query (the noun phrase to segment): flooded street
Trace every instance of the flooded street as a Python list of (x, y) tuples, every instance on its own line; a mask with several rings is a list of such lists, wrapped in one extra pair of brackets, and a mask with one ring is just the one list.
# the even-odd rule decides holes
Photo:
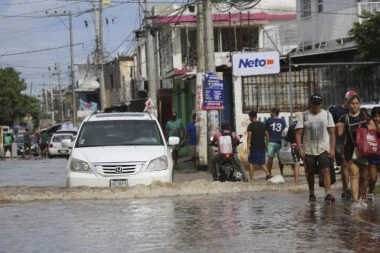
[(352, 202), (340, 199), (341, 181), (334, 185), (333, 192), (337, 197), (337, 201), (332, 205), (324, 205), (323, 200), (324, 194), (323, 189), (316, 186), (317, 203), (308, 204), (308, 194), (304, 175), (300, 186), (294, 186), (292, 177), (286, 177), (287, 184), (271, 185), (257, 175), (257, 181), (251, 184), (241, 183), (221, 183), (208, 181), (212, 178), (207, 172), (190, 173), (185, 171), (176, 172), (174, 184), (159, 183), (149, 186), (141, 186), (122, 188), (87, 188), (65, 189), (65, 159), (53, 159), (49, 160), (34, 160), (0, 161), (0, 252), (194, 252), (363, 252), (380, 252), (380, 203), (369, 204), (367, 209), (352, 209)]

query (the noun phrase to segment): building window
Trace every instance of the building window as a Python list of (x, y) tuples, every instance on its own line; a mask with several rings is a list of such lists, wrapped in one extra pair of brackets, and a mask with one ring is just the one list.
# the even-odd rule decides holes
[(303, 18), (311, 16), (311, 0), (301, 0), (301, 18)]
[(323, 0), (318, 0), (317, 3), (317, 9), (318, 13), (324, 12), (323, 11)]

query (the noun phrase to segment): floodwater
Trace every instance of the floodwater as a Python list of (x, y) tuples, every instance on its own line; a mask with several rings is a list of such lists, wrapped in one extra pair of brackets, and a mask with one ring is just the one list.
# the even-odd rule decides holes
[[(364, 252), (380, 252), (380, 202), (370, 203), (366, 209), (352, 209), (352, 202), (338, 198), (334, 205), (323, 204), (324, 191), (316, 185), (317, 204), (308, 203), (308, 194), (304, 178), (300, 186), (293, 186), (293, 177), (286, 177), (287, 183), (279, 185), (268, 184), (260, 178), (252, 184), (211, 182), (205, 179), (206, 172), (189, 174), (175, 175), (175, 183), (169, 184), (158, 183), (150, 186), (139, 186), (123, 188), (81, 188), (69, 189), (65, 188), (65, 159), (53, 159), (49, 160), (26, 160), (0, 161), (0, 252), (190, 252)], [(340, 192), (341, 186), (337, 182), (333, 190), (336, 195)]]

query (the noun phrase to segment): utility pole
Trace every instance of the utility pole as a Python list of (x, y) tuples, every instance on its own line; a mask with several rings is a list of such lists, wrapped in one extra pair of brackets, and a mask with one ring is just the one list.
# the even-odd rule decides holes
[[(149, 88), (149, 95), (148, 95), (152, 100), (153, 104), (157, 109), (157, 102), (156, 95), (157, 85), (155, 77), (156, 76), (155, 71), (154, 51), (153, 48), (153, 38), (150, 32), (152, 28), (152, 22), (149, 3), (149, 0), (145, 0), (145, 22), (146, 30), (145, 28), (146, 44), (146, 57), (147, 73)], [(157, 114), (155, 109), (154, 108), (155, 114)]]
[[(205, 49), (204, 53), (205, 57), (205, 72), (216, 72), (215, 61), (214, 36), (213, 33), (212, 10), (211, 0), (203, 0), (204, 26), (204, 41)], [(211, 138), (214, 133), (218, 130), (219, 126), (219, 112), (215, 110), (207, 110), (207, 142)], [(213, 155), (213, 148), (209, 145), (207, 156), (210, 162)]]
[(59, 114), (59, 119), (62, 120), (64, 119), (63, 110), (63, 103), (61, 91), (62, 91), (61, 86), (61, 76), (60, 63), (56, 64), (56, 69), (57, 73), (52, 74), (58, 76), (58, 81), (59, 97), (59, 109), (58, 116)]
[(101, 106), (101, 110), (104, 111), (106, 107), (106, 101), (105, 86), (104, 81), (103, 60), (103, 42), (102, 44), (103, 39), (102, 22), (103, 22), (102, 17), (102, 1), (99, 1), (99, 4), (97, 8), (96, 3), (96, 1), (92, 1), (95, 18), (95, 23), (96, 45), (96, 52), (97, 50), (96, 59), (96, 64), (99, 74), (100, 96)]
[(196, 112), (197, 140), (207, 140), (202, 142), (200, 141), (197, 142), (196, 155), (198, 158), (197, 164), (198, 168), (205, 167), (207, 168), (208, 161), (207, 152), (208, 147), (207, 128), (207, 113), (203, 109), (203, 84), (205, 68), (204, 39), (204, 24), (203, 5), (202, 1), (198, 1), (197, 4), (197, 64), (196, 87), (196, 94), (195, 98)]
[[(47, 89), (43, 88), (44, 95), (45, 105), (45, 110), (47, 116), (48, 113), (48, 100), (47, 93)], [(45, 84), (42, 85), (45, 87)]]
[(75, 78), (74, 61), (73, 42), (72, 22), (72, 15), (70, 10), (69, 13), (69, 17), (70, 37), (70, 60), (71, 58), (70, 65), (71, 74), (72, 92), (72, 121), (74, 128), (76, 125), (76, 116), (77, 112), (76, 107), (76, 87)]
[(76, 107), (76, 97), (75, 76), (74, 61), (73, 42), (73, 34), (72, 29), (73, 31), (72, 24), (72, 14), (70, 10), (69, 13), (57, 14), (50, 14), (46, 16), (51, 17), (56, 17), (67, 16), (69, 17), (69, 21), (70, 45), (70, 59), (71, 59), (70, 63), (71, 73), (72, 93), (72, 118), (73, 124), (75, 127), (76, 121), (76, 112), (77, 114)]
[(53, 90), (52, 74), (51, 72), (50, 74), (50, 67), (48, 68), (49, 72), (50, 85), (51, 89), (51, 118), (53, 124), (54, 122), (54, 105)]

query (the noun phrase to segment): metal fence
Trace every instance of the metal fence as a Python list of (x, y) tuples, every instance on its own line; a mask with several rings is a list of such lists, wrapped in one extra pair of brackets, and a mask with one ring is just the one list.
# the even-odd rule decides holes
[[(253, 109), (261, 113), (270, 112), (271, 108), (275, 107), (280, 108), (281, 112), (294, 111), (307, 110), (309, 97), (314, 93), (320, 93), (324, 99), (324, 106), (326, 109), (331, 105), (343, 102), (345, 91), (352, 90), (357, 91), (364, 103), (380, 103), (380, 65), (368, 63), (339, 63), (335, 64), (299, 64), (297, 68), (293, 68), (291, 72), (285, 71), (275, 75), (269, 75), (242, 77), (243, 110), (246, 114)], [(288, 78), (290, 73), (291, 79)]]

